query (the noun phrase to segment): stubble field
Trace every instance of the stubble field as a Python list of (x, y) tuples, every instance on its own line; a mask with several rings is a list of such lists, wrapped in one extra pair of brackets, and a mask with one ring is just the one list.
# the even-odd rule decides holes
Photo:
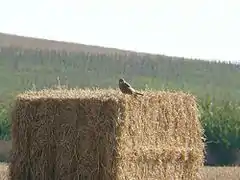
[[(227, 180), (225, 179), (232, 180), (239, 180), (240, 174), (240, 167), (236, 167), (238, 166), (234, 167), (204, 167), (200, 172), (201, 180)], [(0, 163), (0, 179), (3, 180), (7, 180), (8, 178), (8, 164), (6, 163)]]

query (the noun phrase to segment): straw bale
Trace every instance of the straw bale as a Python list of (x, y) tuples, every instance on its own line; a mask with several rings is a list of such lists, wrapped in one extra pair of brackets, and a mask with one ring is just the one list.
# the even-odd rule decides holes
[(72, 89), (50, 90), (35, 91), (26, 92), (17, 96), (15, 108), (12, 112), (12, 137), (13, 141), (12, 156), (10, 167), (10, 176), (12, 180), (27, 180), (31, 179), (38, 180), (55, 180), (95, 179), (99, 180), (160, 179), (196, 179), (199, 168), (203, 165), (204, 145), (201, 138), (203, 134), (202, 128), (198, 119), (198, 114), (195, 99), (192, 95), (181, 92), (157, 92), (145, 91), (144, 96), (136, 97), (122, 94), (120, 91), (112, 89)]

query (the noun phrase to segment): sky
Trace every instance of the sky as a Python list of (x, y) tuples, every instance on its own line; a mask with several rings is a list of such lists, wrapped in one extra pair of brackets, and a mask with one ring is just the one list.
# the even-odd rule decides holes
[(141, 0), (76, 0), (23, 0), (19, 1), (15, 0), (0, 0), (0, 32), (40, 38), (81, 43), (84, 44), (95, 45), (152, 53), (163, 54), (171, 56), (175, 56), (225, 61), (240, 62), (240, 1), (236, 0)]

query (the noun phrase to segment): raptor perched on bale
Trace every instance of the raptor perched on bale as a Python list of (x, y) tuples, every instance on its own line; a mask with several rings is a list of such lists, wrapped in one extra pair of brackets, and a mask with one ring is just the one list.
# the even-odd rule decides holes
[(122, 93), (126, 94), (135, 95), (142, 95), (143, 97), (143, 94), (136, 91), (134, 90), (136, 89), (132, 88), (130, 84), (126, 82), (123, 78), (120, 78), (119, 81), (119, 89), (120, 89)]

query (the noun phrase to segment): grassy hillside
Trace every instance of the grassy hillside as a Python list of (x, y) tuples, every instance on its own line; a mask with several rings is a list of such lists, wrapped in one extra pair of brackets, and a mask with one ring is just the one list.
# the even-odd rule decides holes
[[(240, 105), (240, 70), (239, 65), (234, 64), (211, 62), (206, 61), (164, 56), (111, 49), (101, 47), (81, 45), (68, 43), (51, 41), (0, 34), (0, 96), (0, 103), (4, 106), (9, 104), (16, 93), (28, 89), (34, 88), (39, 89), (45, 87), (51, 87), (60, 82), (64, 85), (71, 87), (118, 87), (118, 78), (123, 77), (132, 84), (135, 88), (142, 89), (149, 88), (154, 90), (169, 89), (182, 90), (191, 92), (198, 97), (199, 108), (201, 115), (201, 120), (205, 129), (205, 133), (209, 141), (218, 142), (212, 144), (212, 149), (227, 148), (240, 148), (239, 138), (240, 130), (240, 113), (239, 109)], [(2, 108), (0, 112), (0, 139), (8, 139), (10, 126), (6, 109)]]
[(203, 96), (207, 94), (213, 95), (218, 98), (236, 99), (240, 99), (240, 71), (237, 65), (231, 64), (211, 62), (196, 60), (192, 60), (181, 58), (175, 58), (158, 55), (126, 53), (125, 54), (117, 52), (109, 54), (84, 52), (72, 52), (66, 51), (26, 49), (7, 47), (2, 47), (0, 54), (0, 81), (2, 85), (0, 88), (1, 99), (11, 96), (15, 92), (32, 88), (34, 83), (37, 88), (48, 87), (56, 83), (58, 75), (62, 83), (67, 84), (72, 87), (78, 86), (81, 87), (90, 86), (109, 87), (117, 87), (117, 81), (119, 77), (124, 77), (138, 88), (144, 89), (145, 87), (156, 89), (170, 88), (171, 89), (181, 89), (192, 92), (199, 96)]

